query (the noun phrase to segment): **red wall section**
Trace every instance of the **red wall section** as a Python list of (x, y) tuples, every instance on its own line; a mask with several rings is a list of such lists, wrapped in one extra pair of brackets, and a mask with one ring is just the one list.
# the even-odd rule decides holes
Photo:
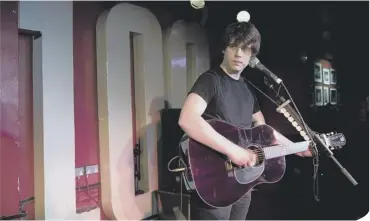
[[(18, 2), (0, 2), (0, 43), (1, 47), (0, 56), (0, 103), (1, 101), (0, 110), (0, 216), (10, 216), (19, 215), (19, 202), (34, 197), (34, 192), (33, 161), (34, 157), (33, 150), (33, 130), (32, 75), (32, 36), (18, 35)], [(26, 219), (34, 219), (34, 201), (30, 200), (22, 207), (23, 211), (27, 213)]]
[[(104, 9), (103, 2), (74, 2), (73, 13), (73, 18), (74, 70), (75, 127), (76, 161), (76, 168), (91, 165), (99, 164), (99, 149), (98, 130), (97, 107), (96, 55), (96, 23), (100, 14)], [(100, 182), (100, 173), (91, 175), (80, 177), (80, 179), (76, 178), (77, 198), (77, 209), (80, 209), (96, 205), (100, 205), (100, 186), (87, 188), (84, 187)]]
[(98, 164), (99, 159), (98, 150), (97, 98), (96, 95), (96, 64), (95, 33), (96, 21), (101, 10), (98, 3), (93, 4), (81, 3), (75, 2), (74, 7), (73, 21), (74, 23), (73, 37), (74, 49), (74, 83), (75, 115), (75, 131), (76, 153), (76, 167), (92, 164)]
[(0, 89), (0, 163), (0, 216), (8, 216), (18, 214), (18, 194), (17, 187), (19, 172), (19, 166), (20, 142), (19, 137), (20, 131), (18, 110), (19, 104), (18, 83), (19, 85), (18, 70), (18, 6), (17, 2), (0, 2)]

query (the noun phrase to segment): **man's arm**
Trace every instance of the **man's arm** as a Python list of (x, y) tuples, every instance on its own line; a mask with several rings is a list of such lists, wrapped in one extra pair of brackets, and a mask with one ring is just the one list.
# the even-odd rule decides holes
[(301, 157), (312, 157), (313, 156), (310, 150), (306, 150), (306, 151), (297, 153), (295, 154)]
[(256, 126), (266, 124), (265, 119), (261, 111), (259, 111), (255, 113), (252, 116), (253, 126)]
[(252, 120), (253, 126), (256, 126), (266, 124), (265, 119), (261, 111), (258, 100), (253, 90), (251, 90), (252, 95), (254, 100), (253, 105), (253, 111)]
[(207, 107), (208, 103), (211, 101), (214, 96), (217, 96), (218, 86), (218, 81), (216, 77), (212, 74), (208, 73), (204, 73), (197, 79), (189, 93), (185, 101), (181, 111), (179, 121), (179, 125), (188, 136), (197, 141), (221, 153), (229, 156), (230, 152), (239, 147), (235, 144), (220, 134), (208, 123), (204, 120), (202, 116)]
[(207, 102), (201, 97), (198, 94), (192, 93), (188, 95), (188, 96), (182, 108), (179, 120), (179, 124), (186, 134), (193, 139), (223, 154), (228, 155), (233, 146), (238, 148), (240, 148), (220, 134), (210, 125), (204, 120), (202, 116), (207, 106)]

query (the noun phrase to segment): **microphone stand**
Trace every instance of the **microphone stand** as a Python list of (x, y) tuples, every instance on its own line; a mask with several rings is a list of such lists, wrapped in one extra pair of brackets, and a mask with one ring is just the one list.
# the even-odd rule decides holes
[[(329, 158), (333, 160), (335, 163), (340, 169), (343, 174), (348, 178), (351, 183), (355, 186), (358, 184), (357, 182), (351, 175), (339, 162), (334, 156), (333, 152), (331, 151), (326, 143), (320, 136), (318, 133), (308, 129), (308, 127), (301, 116), (294, 112), (293, 108), (291, 108), (292, 113), (298, 117), (304, 126), (302, 129), (307, 131), (304, 132), (309, 133), (315, 140), (311, 140), (313, 146), (319, 146), (321, 151), (322, 150), (323, 150)], [(274, 86), (275, 85), (268, 80), (265, 80), (264, 83), (275, 93), (277, 98), (278, 98), (277, 103), (280, 105), (284, 104), (287, 101), (283, 96), (279, 95), (279, 92), (275, 91)], [(289, 93), (282, 81), (281, 84), (283, 84), (286, 91), (289, 95)], [(314, 141), (316, 140), (317, 142)]]
[(350, 173), (346, 170), (334, 156), (333, 152), (329, 149), (328, 145), (322, 140), (318, 134), (315, 134), (314, 136), (318, 142), (316, 145), (319, 144), (319, 145), (321, 148), (321, 149), (325, 150), (326, 155), (334, 161), (336, 165), (340, 168), (341, 172), (345, 175), (354, 186), (358, 185), (357, 181), (352, 177)]

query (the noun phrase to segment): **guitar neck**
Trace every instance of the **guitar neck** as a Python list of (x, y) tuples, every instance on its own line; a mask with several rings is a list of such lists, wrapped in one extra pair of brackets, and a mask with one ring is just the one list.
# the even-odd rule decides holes
[(274, 146), (264, 147), (263, 149), (265, 157), (265, 159), (270, 159), (283, 156), (294, 154), (300, 152), (306, 151), (310, 143), (307, 141), (303, 141), (301, 142), (293, 143), (289, 145), (281, 145), (281, 144)]

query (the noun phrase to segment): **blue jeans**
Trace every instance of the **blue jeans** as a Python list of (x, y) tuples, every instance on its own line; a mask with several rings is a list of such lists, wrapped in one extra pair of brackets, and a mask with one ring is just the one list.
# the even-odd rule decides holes
[(205, 204), (196, 200), (191, 200), (191, 220), (245, 220), (250, 206), (251, 200), (251, 191), (250, 191), (238, 201), (232, 205), (227, 207), (219, 208), (208, 208), (203, 205)]

